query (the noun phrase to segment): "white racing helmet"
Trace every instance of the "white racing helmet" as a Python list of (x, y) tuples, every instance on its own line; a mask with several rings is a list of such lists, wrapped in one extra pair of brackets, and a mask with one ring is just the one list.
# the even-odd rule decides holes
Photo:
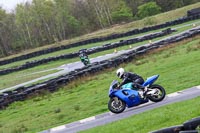
[(121, 79), (122, 78), (125, 71), (123, 68), (119, 68), (116, 72), (117, 76)]

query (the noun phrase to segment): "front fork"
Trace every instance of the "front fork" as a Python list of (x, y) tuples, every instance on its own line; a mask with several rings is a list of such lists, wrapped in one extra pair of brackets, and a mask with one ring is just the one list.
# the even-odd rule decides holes
[(115, 103), (119, 103), (118, 97), (117, 97), (112, 98), (117, 102)]

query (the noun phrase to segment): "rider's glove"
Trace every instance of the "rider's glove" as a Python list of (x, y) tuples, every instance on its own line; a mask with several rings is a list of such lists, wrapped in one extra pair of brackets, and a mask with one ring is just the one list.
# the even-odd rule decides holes
[(117, 87), (117, 89), (120, 89), (120, 84), (118, 84)]

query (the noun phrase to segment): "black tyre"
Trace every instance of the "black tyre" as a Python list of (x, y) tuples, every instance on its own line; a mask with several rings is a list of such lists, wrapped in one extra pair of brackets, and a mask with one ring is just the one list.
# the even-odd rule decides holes
[(89, 60), (84, 60), (84, 62), (83, 62), (86, 67), (89, 63), (90, 64)]
[(178, 133), (198, 133), (198, 131), (196, 130), (189, 130), (185, 131), (181, 131)]
[(200, 117), (196, 117), (198, 118), (194, 118), (183, 123), (185, 130), (194, 130), (198, 127), (200, 127)]
[(183, 125), (176, 125), (178, 126), (174, 126), (160, 129), (156, 131), (150, 132), (151, 133), (178, 133), (183, 130), (184, 130)]
[(112, 97), (112, 99), (111, 97), (108, 103), (108, 108), (111, 112), (116, 113), (120, 113), (124, 111), (126, 107), (126, 106), (125, 102), (120, 99), (116, 97)]
[(164, 88), (162, 86), (155, 84), (153, 86), (152, 84), (150, 88), (152, 89), (156, 89), (156, 93), (153, 94), (155, 95), (147, 95), (148, 99), (154, 102), (158, 102), (162, 101), (165, 97), (166, 93)]
[(86, 67), (87, 63), (85, 60), (83, 63)]

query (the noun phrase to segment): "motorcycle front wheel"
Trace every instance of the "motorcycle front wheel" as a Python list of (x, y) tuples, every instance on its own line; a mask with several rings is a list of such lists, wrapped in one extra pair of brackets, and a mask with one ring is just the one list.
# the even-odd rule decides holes
[(166, 93), (164, 88), (162, 86), (154, 84), (155, 85), (151, 85), (150, 89), (155, 90), (155, 93), (151, 95), (147, 95), (148, 99), (154, 102), (158, 102), (162, 101), (165, 97)]
[(83, 63), (86, 67), (88, 63), (85, 61)]
[(116, 113), (117, 114), (123, 112), (125, 110), (126, 106), (125, 102), (120, 99), (116, 97), (112, 97), (112, 99), (111, 97), (108, 103), (108, 108), (112, 113)]
[(90, 64), (89, 60), (85, 60), (83, 63), (86, 67), (89, 63)]

